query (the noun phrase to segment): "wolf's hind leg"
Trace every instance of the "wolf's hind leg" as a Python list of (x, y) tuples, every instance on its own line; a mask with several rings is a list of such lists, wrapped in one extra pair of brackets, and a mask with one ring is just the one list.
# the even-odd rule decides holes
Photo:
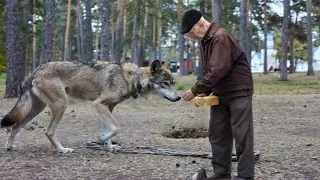
[(33, 94), (31, 93), (30, 92), (30, 96), (32, 100), (32, 108), (27, 114), (24, 121), (18, 122), (14, 125), (12, 126), (10, 135), (6, 144), (6, 146), (5, 146), (8, 151), (14, 150), (15, 149), (14, 142), (16, 135), (25, 124), (26, 124), (36, 116), (44, 109), (46, 105)]
[(51, 121), (48, 128), (47, 129), (46, 135), (50, 141), (58, 150), (58, 152), (65, 153), (69, 153), (73, 152), (73, 149), (69, 148), (64, 148), (59, 141), (56, 136), (55, 132), (56, 128), (60, 121), (63, 115), (63, 114), (67, 108), (67, 99), (61, 100), (63, 99), (56, 101), (55, 103), (51, 105), (52, 117)]
[(12, 126), (10, 135), (7, 142), (5, 147), (7, 151), (15, 150), (15, 146), (13, 144), (16, 134), (20, 131), (21, 127), (23, 127), (24, 124), (26, 124), (25, 120), (24, 122), (19, 122)]

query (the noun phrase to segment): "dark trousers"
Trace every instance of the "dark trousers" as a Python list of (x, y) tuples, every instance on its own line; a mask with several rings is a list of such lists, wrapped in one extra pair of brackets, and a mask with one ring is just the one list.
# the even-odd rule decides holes
[(254, 176), (254, 168), (253, 135), (253, 128), (252, 105), (252, 96), (238, 97), (231, 100), (220, 100), (220, 104), (215, 106), (211, 106), (210, 118), (209, 133), (209, 140), (212, 147), (212, 160), (213, 170), (215, 174), (220, 174), (222, 175), (231, 174), (231, 165), (232, 155), (233, 139), (235, 139), (235, 143), (236, 153), (238, 160), (238, 177), (249, 178)]

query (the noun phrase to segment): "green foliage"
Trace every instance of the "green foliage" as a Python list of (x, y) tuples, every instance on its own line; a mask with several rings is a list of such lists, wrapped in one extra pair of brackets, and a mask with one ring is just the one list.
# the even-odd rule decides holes
[[(297, 40), (295, 40), (294, 45), (295, 45), (294, 50), (294, 58), (296, 59), (300, 59), (306, 61), (307, 59), (307, 44), (305, 43), (303, 43)], [(282, 59), (282, 37), (283, 36), (279, 35), (276, 37), (275, 44), (275, 48), (277, 51), (276, 58), (278, 59)], [(290, 44), (288, 42), (288, 50), (287, 59), (289, 59), (290, 55), (289, 48)]]

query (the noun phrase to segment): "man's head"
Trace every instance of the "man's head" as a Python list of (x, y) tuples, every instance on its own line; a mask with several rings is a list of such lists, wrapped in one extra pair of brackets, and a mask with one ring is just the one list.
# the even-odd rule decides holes
[(194, 9), (192, 9), (185, 12), (182, 18), (181, 26), (181, 30), (180, 33), (183, 34), (187, 34), (191, 38), (202, 39), (204, 36), (207, 30), (210, 25), (210, 23), (203, 18), (201, 12)]

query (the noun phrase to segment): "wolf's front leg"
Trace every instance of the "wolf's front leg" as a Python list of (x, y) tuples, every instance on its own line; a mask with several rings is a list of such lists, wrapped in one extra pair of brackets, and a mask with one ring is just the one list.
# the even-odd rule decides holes
[(106, 143), (107, 148), (109, 152), (113, 152), (114, 153), (118, 151), (121, 147), (118, 145), (113, 145), (111, 141), (111, 138), (120, 132), (120, 128), (116, 122), (115, 118), (114, 117), (110, 111), (108, 106), (107, 108), (104, 104), (100, 103), (103, 102), (103, 99), (98, 99), (93, 102), (93, 103), (103, 120), (103, 134), (101, 137), (100, 141), (104, 143), (105, 144)]
[(112, 138), (107, 139), (109, 135), (110, 131), (111, 132), (108, 126), (105, 121), (102, 121), (102, 126), (103, 126), (102, 130), (103, 130), (101, 135), (99, 139), (99, 144), (102, 144), (107, 147), (108, 151), (111, 152), (116, 152), (121, 149), (121, 146), (117, 145), (118, 144), (113, 145), (111, 139)]

